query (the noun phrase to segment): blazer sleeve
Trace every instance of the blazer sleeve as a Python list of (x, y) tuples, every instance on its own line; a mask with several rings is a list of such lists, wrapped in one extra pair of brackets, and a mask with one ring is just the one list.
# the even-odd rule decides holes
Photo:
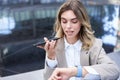
[(106, 53), (102, 47), (102, 43), (99, 39), (94, 46), (95, 47), (91, 49), (90, 60), (91, 64), (91, 68), (92, 67), (100, 74), (101, 78), (101, 80), (117, 80), (119, 76), (119, 70), (116, 63), (108, 57)]
[(43, 73), (44, 79), (44, 80), (48, 80), (48, 79), (51, 75), (54, 70), (54, 68), (47, 67), (49, 66), (47, 64), (45, 60), (45, 65)]
[[(56, 46), (55, 49), (56, 54), (56, 58), (58, 62), (58, 65), (55, 67), (65, 67), (65, 64), (64, 63), (66, 62), (64, 57), (63, 59), (64, 55), (64, 41), (62, 37), (61, 39), (57, 40)], [(52, 68), (48, 67), (47, 63), (46, 62), (46, 58), (45, 60), (45, 64), (43, 76), (44, 76), (44, 80), (48, 80), (48, 79), (51, 75), (53, 72), (55, 68)], [(59, 63), (60, 63), (60, 64), (59, 65)]]

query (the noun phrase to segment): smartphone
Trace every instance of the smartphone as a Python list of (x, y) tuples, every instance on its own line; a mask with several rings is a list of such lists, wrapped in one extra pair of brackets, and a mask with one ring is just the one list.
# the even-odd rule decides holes
[[(34, 46), (44, 46), (46, 42), (44, 41), (39, 42), (32, 45)], [(57, 37), (49, 39), (48, 38), (49, 41), (53, 40), (57, 40), (61, 38), (55, 38)]]

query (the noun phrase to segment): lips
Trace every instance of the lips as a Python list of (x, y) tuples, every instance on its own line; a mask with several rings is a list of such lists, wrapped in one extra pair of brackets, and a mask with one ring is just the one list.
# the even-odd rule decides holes
[(68, 35), (72, 35), (74, 31), (66, 31), (67, 36)]

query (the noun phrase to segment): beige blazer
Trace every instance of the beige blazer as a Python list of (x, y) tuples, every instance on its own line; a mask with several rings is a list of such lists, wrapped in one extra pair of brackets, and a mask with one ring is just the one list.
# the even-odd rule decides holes
[[(96, 70), (100, 75), (102, 80), (116, 80), (119, 76), (119, 70), (117, 66), (106, 54), (103, 48), (102, 47), (102, 41), (100, 39), (96, 39), (93, 46), (92, 46), (90, 50), (86, 51), (85, 50), (81, 50), (80, 55), (80, 64), (83, 66), (90, 66)], [(66, 57), (65, 56), (65, 52), (64, 39), (62, 38), (63, 39), (59, 39), (57, 42), (56, 47), (55, 51), (56, 49), (56, 56), (58, 63), (57, 67), (63, 68), (61, 67), (67, 67)], [(52, 73), (54, 69), (52, 69), (47, 66), (46, 61), (45, 62), (44, 76), (44, 80), (48, 80), (48, 79)]]

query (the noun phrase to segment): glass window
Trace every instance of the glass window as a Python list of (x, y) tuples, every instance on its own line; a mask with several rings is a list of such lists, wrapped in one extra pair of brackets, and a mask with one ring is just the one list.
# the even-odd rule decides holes
[[(15, 21), (13, 17), (14, 16), (10, 16), (12, 15), (8, 13), (9, 14), (5, 14), (0, 17), (0, 34), (11, 34), (11, 30), (15, 28)], [(7, 12), (2, 12), (5, 13)]]
[(64, 2), (66, 0), (55, 0), (58, 2)]
[(25, 20), (25, 16), (26, 18), (25, 13), (26, 12), (20, 12), (20, 19), (21, 21)]
[(0, 19), (2, 16), (2, 12), (0, 10)]
[(44, 3), (42, 4), (47, 3), (52, 3), (56, 1), (57, 0), (41, 0), (41, 3)]
[(37, 4), (41, 3), (41, 0), (33, 0), (34, 4)]
[[(2, 0), (2, 4), (4, 5), (8, 4), (8, 0)], [(0, 2), (1, 2), (1, 1), (0, 0)]]
[(15, 19), (16, 21), (20, 21), (20, 16), (19, 12), (15, 12)]
[(45, 18), (46, 16), (46, 14), (45, 9), (41, 9), (41, 18)]
[(13, 12), (10, 12), (9, 15), (10, 17), (14, 17), (14, 16)]
[(51, 10), (50, 9), (46, 9), (46, 16), (47, 18), (50, 17), (51, 13)]
[(21, 11), (20, 14), (20, 19), (21, 21), (25, 20), (29, 20), (31, 17), (30, 18), (30, 14), (31, 16), (30, 11)]
[(56, 9), (54, 8), (52, 9), (50, 9), (50, 16), (51, 18), (55, 18), (56, 16)]
[(41, 18), (41, 11), (40, 10), (36, 10), (35, 13), (35, 18), (37, 19)]
[(25, 20), (27, 20), (31, 19), (30, 15), (30, 11), (25, 11)]

